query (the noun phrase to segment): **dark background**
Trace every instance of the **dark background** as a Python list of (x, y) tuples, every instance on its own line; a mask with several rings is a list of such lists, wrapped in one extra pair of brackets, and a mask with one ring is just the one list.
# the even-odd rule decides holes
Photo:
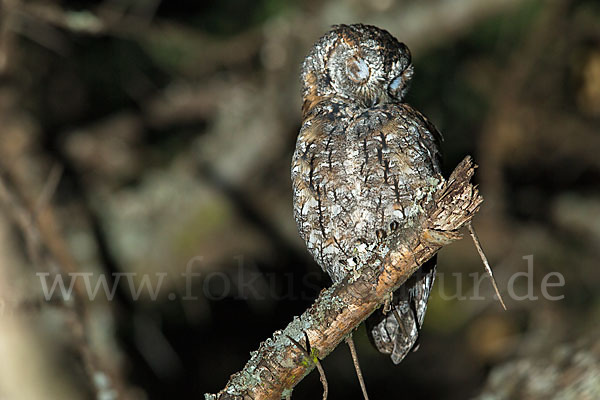
[[(27, 251), (27, 242), (10, 203), (0, 203), (0, 297), (13, 311), (0, 336), (5, 362), (13, 367), (0, 369), (0, 399), (26, 398), (21, 385), (27, 383), (48, 398), (90, 398), (95, 386), (104, 388), (99, 370), (111, 377), (108, 384), (124, 398), (190, 399), (221, 390), (231, 374), (241, 369), (258, 344), (300, 314), (329, 282), (309, 256), (297, 234), (291, 207), (290, 160), (301, 121), (299, 67), (311, 44), (336, 23), (364, 22), (389, 30), (412, 50), (416, 74), (407, 101), (428, 116), (445, 137), (442, 147), (446, 175), (468, 153), (480, 164), (475, 178), (486, 201), (474, 222), (507, 301), (507, 312), (491, 296), (491, 286), (486, 278), (476, 292), (471, 274), (484, 272), (473, 244), (467, 239), (441, 250), (438, 261), (439, 278), (432, 294), (418, 350), (397, 366), (371, 346), (362, 327), (354, 334), (370, 398), (465, 399), (487, 391), (489, 398), (515, 398), (533, 372), (511, 372), (516, 360), (538, 360), (542, 368), (557, 348), (571, 355), (598, 345), (600, 224), (600, 8), (597, 1), (437, 0), (263, 1), (36, 1), (0, 0), (0, 167), (39, 225), (42, 245), (59, 262), (59, 272), (136, 273), (136, 283), (145, 275), (167, 274), (155, 300), (145, 292), (136, 301), (122, 281), (113, 300), (84, 301), (86, 338), (80, 347), (60, 300), (41, 302), (40, 282)], [(362, 398), (347, 348), (342, 345), (322, 362), (329, 382), (331, 399)], [(510, 298), (507, 286), (516, 272), (527, 272), (529, 255), (533, 255), (531, 285), (537, 300)], [(320, 399), (322, 389), (315, 371), (294, 390), (293, 399)], [(544, 297), (541, 287), (545, 274), (560, 272), (566, 284), (547, 290), (558, 302)], [(600, 383), (573, 372), (567, 384), (586, 382), (600, 392)], [(515, 294), (525, 296), (529, 282), (523, 277), (514, 280)], [(182, 275), (189, 263), (198, 274), (188, 287)], [(550, 391), (557, 379), (536, 382)], [(94, 356), (93, 368), (84, 360), (88, 350)], [(456, 293), (485, 299), (457, 300)]]

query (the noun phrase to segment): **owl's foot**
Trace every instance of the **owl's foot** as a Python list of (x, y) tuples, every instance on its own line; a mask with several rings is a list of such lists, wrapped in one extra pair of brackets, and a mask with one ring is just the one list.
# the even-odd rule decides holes
[(393, 294), (394, 293), (390, 292), (389, 295), (385, 301), (382, 310), (383, 314), (385, 315), (389, 312), (390, 312), (392, 308)]

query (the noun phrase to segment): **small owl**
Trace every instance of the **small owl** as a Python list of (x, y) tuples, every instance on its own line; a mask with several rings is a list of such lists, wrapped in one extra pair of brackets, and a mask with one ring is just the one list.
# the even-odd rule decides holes
[[(336, 282), (360, 273), (358, 259), (384, 237), (404, 226), (419, 223), (424, 217), (424, 207), (431, 199), (431, 195), (442, 178), (437, 144), (440, 137), (434, 126), (419, 112), (403, 102), (413, 73), (410, 53), (407, 47), (386, 31), (373, 26), (359, 24), (336, 26), (315, 43), (303, 63), (301, 75), (303, 90), (303, 122), (297, 141), (291, 168), (294, 214), (300, 234), (317, 263)], [(395, 292), (391, 301), (391, 310), (376, 311), (367, 321), (367, 328), (372, 341), (379, 351), (389, 355), (394, 363), (399, 363), (411, 349), (415, 348), (435, 275), (435, 260), (431, 260)]]

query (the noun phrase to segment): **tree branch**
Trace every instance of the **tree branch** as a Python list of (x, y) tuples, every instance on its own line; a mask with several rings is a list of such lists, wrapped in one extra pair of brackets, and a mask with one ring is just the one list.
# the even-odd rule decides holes
[[(276, 331), (272, 337), (261, 343), (258, 350), (254, 352), (242, 371), (232, 375), (225, 388), (217, 394), (205, 394), (205, 400), (278, 399), (289, 395), (291, 391), (314, 367), (316, 358), (323, 359), (363, 321), (383, 304), (386, 298), (402, 284), (442, 247), (463, 237), (458, 230), (471, 220), (483, 200), (478, 191), (470, 182), (475, 167), (468, 155), (456, 168), (448, 180), (441, 182), (434, 194), (432, 201), (422, 205), (425, 215), (421, 223), (400, 229), (370, 248), (365, 259), (359, 260), (357, 274), (324, 290), (309, 309), (296, 318), (282, 331)], [(301, 341), (306, 334), (310, 343), (312, 360), (308, 358), (290, 339)]]

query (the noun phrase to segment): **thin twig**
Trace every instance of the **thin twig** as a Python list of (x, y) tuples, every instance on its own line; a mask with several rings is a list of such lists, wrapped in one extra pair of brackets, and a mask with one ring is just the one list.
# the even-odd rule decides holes
[(398, 324), (398, 325), (402, 331), (403, 335), (408, 336), (409, 334), (406, 330), (402, 322), (402, 320), (397, 308), (394, 307), (392, 310), (393, 313)]
[(55, 193), (63, 173), (63, 166), (59, 164), (55, 164), (52, 168), (49, 174), (46, 182), (37, 200), (34, 210), (35, 214), (39, 214), (50, 202)]
[(12, 217), (21, 230), (29, 258), (38, 269), (43, 270), (43, 257), (41, 254), (41, 242), (40, 235), (31, 215), (26, 208), (22, 201), (17, 195), (10, 181), (6, 172), (0, 169), (0, 200), (6, 207), (8, 211), (12, 213)]
[(363, 394), (364, 400), (370, 400), (367, 393), (366, 386), (364, 381), (359, 363), (357, 354), (354, 342), (351, 333), (345, 340), (350, 350), (354, 365), (360, 385)]
[(306, 332), (304, 332), (306, 342), (308, 346), (305, 348), (297, 341), (288, 335), (288, 339), (298, 348), (301, 350), (308, 359), (314, 361), (315, 365), (318, 370), (320, 375), (320, 379), (323, 386), (323, 400), (327, 400), (328, 394), (328, 385), (324, 370), (321, 365), (318, 357), (312, 357), (310, 350), (310, 343)]
[(505, 311), (507, 308), (500, 293), (495, 279), (493, 273), (486, 256), (482, 248), (478, 237), (473, 227), (471, 222), (468, 222), (467, 226), (476, 248), (479, 254), (484, 265), (485, 269), (489, 276), (491, 280), (493, 287), (500, 302)]

